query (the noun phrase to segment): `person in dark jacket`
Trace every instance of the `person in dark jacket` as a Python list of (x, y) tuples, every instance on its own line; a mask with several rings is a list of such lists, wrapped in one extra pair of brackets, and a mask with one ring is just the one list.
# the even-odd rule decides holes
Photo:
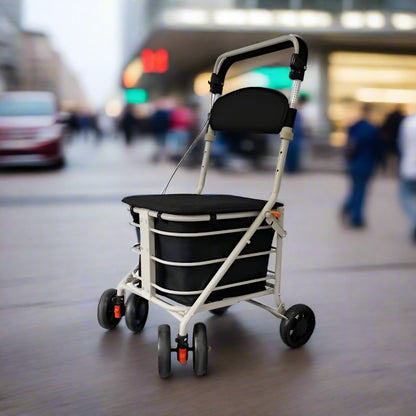
[(156, 110), (151, 119), (151, 127), (156, 139), (157, 147), (156, 151), (152, 158), (152, 162), (157, 162), (164, 159), (166, 156), (166, 139), (170, 124), (170, 114), (171, 110), (161, 107)]
[(396, 174), (398, 173), (398, 166), (400, 153), (398, 143), (398, 134), (401, 123), (404, 117), (404, 113), (401, 105), (397, 105), (394, 110), (394, 111), (388, 114), (381, 128), (384, 144), (384, 149), (386, 157), (387, 171)]
[(346, 155), (348, 171), (348, 175), (351, 183), (349, 193), (342, 207), (342, 215), (351, 227), (361, 227), (365, 226), (364, 213), (364, 207), (369, 183), (377, 166), (383, 160), (383, 145), (381, 133), (379, 129), (370, 123), (369, 118), (371, 111), (371, 107), (368, 103), (362, 106), (362, 116), (358, 121), (349, 127), (348, 132), (348, 139), (346, 147)]
[(399, 104), (394, 110), (394, 111), (388, 114), (381, 128), (384, 141), (385, 141), (385, 152), (396, 155), (399, 154), (398, 139), (398, 134), (401, 123), (404, 117), (404, 114), (401, 106)]
[(129, 104), (127, 104), (123, 112), (120, 122), (120, 127), (122, 131), (124, 134), (125, 141), (128, 146), (132, 141), (135, 130), (137, 124), (137, 120), (134, 114), (133, 110), (133, 106)]

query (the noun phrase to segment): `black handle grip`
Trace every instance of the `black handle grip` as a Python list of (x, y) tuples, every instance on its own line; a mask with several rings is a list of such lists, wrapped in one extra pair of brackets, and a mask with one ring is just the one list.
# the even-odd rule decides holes
[[(213, 73), (210, 84), (211, 84), (211, 93), (219, 93), (221, 94), (224, 81), (228, 69), (236, 62), (255, 57), (287, 49), (294, 47), (294, 43), (290, 39), (283, 41), (279, 41), (280, 38), (277, 38), (275, 43), (264, 46), (261, 46), (255, 49), (241, 52), (225, 57), (217, 70), (217, 73)], [(306, 68), (308, 57), (308, 50), (306, 42), (299, 35), (292, 35), (297, 40), (299, 47), (298, 53), (293, 54), (290, 64), (291, 69), (290, 78), (303, 80), (304, 72)]]

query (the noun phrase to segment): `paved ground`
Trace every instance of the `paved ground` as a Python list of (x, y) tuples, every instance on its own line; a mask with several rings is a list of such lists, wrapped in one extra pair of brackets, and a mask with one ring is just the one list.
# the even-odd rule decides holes
[[(196, 319), (206, 322), (211, 350), (209, 356), (209, 376), (195, 379), (191, 365), (173, 364), (173, 377), (165, 382), (157, 377), (157, 325), (168, 322), (176, 332), (177, 323), (160, 308), (151, 306), (146, 329), (139, 335), (130, 334), (123, 321), (115, 331), (105, 332), (96, 322), (97, 301), (102, 291), (115, 285), (136, 262), (136, 255), (129, 250), (134, 241), (134, 230), (128, 225), (129, 215), (120, 200), (125, 195), (161, 191), (172, 169), (170, 164), (151, 165), (148, 161), (152, 147), (143, 142), (127, 149), (121, 143), (107, 142), (100, 145), (77, 143), (68, 148), (69, 164), (61, 171), (0, 173), (0, 285), (2, 297), (0, 320), (2, 331), (0, 347), (0, 415), (109, 415), (120, 414), (155, 415), (350, 415), (414, 416), (416, 405), (415, 303), (416, 273), (416, 247), (409, 243), (405, 220), (398, 204), (395, 179), (379, 177), (373, 185), (368, 202), (368, 227), (362, 231), (345, 230), (338, 222), (337, 210), (347, 188), (343, 175), (311, 173), (284, 177), (280, 198), (286, 205), (285, 227), (289, 233), (284, 242), (282, 297), (286, 304), (306, 303), (316, 312), (317, 328), (308, 344), (299, 350), (288, 350), (280, 339), (278, 320), (266, 312), (246, 303), (235, 305), (221, 318), (203, 312)], [(226, 173), (210, 172), (206, 192), (227, 192), (262, 198), (268, 197), (272, 181), (270, 172)], [(197, 170), (183, 169), (174, 181), (170, 191), (192, 191), (196, 183)]]

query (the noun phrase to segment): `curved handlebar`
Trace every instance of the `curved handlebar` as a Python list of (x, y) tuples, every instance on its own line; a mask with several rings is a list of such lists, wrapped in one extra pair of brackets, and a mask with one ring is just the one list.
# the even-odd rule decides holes
[(275, 52), (293, 47), (294, 51), (290, 65), (292, 70), (289, 78), (303, 80), (303, 75), (306, 67), (308, 56), (308, 49), (305, 41), (298, 35), (291, 34), (282, 36), (246, 47), (227, 52), (218, 57), (214, 66), (212, 81), (216, 84), (223, 84), (227, 72), (231, 65), (239, 61)]

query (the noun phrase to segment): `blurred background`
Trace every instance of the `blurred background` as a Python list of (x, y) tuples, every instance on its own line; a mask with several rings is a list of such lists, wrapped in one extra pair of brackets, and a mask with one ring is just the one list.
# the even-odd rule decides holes
[[(412, 112), (416, 106), (415, 9), (413, 0), (369, 0), (365, 1), (285, 0), (280, 1), (256, 0), (187, 1), (183, 0), (64, 1), (2, 0), (0, 4), (1, 17), (0, 34), (0, 91), (50, 91), (56, 96), (60, 113), (69, 135), (90, 131), (100, 136), (119, 132), (128, 143), (139, 135), (153, 135), (169, 156), (177, 157), (190, 135), (180, 134), (165, 135), (169, 130), (188, 129), (192, 134), (206, 116), (209, 106), (209, 77), (216, 57), (223, 52), (287, 33), (294, 32), (306, 38), (310, 49), (308, 68), (302, 90), (308, 101), (303, 111), (307, 126), (307, 152), (311, 158), (335, 158), (346, 141), (346, 128), (357, 116), (360, 103), (373, 103), (372, 119), (381, 127), (387, 116), (399, 106), (403, 115)], [(288, 57), (283, 54), (234, 66), (228, 76), (225, 92), (251, 84), (285, 90), (292, 84), (288, 77)], [(237, 146), (230, 138), (225, 138), (227, 149), (244, 157), (265, 156), (265, 140), (247, 140), (245, 144)], [(192, 114), (182, 111), (170, 120), (171, 112), (175, 107), (191, 110)]]

